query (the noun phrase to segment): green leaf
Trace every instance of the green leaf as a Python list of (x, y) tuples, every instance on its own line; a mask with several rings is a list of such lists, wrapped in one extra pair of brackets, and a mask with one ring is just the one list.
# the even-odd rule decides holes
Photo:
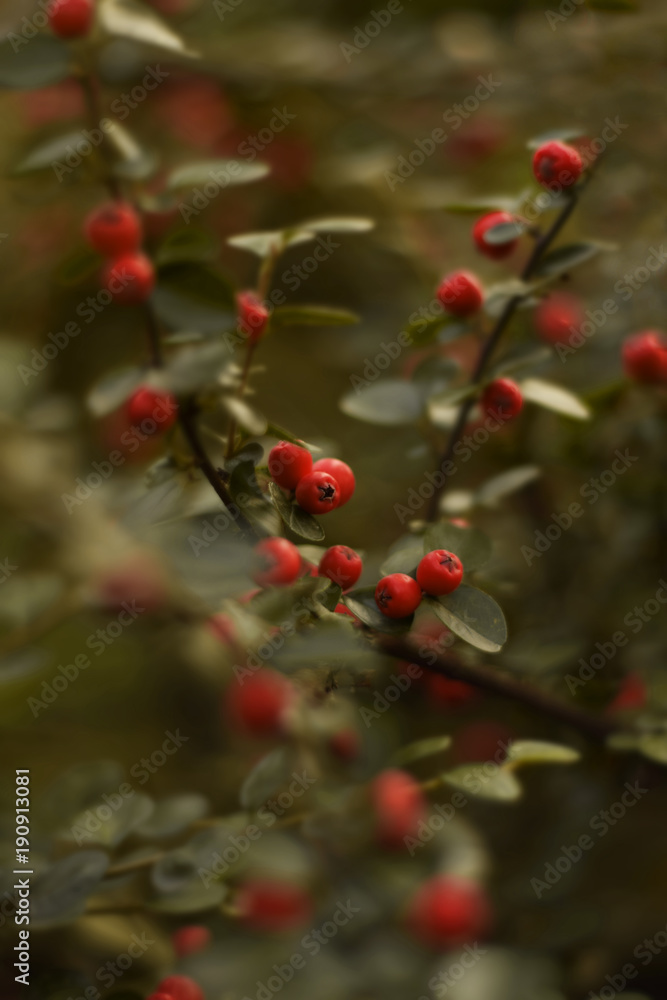
[(507, 628), (502, 610), (491, 596), (476, 588), (462, 583), (453, 593), (435, 600), (429, 598), (429, 604), (440, 620), (455, 634), (477, 648), (490, 653), (498, 652), (507, 640)]
[(637, 746), (638, 751), (644, 756), (658, 763), (667, 765), (667, 734), (655, 733), (641, 735), (638, 741)]
[(490, 227), (484, 232), (483, 241), (492, 246), (497, 246), (512, 242), (524, 234), (527, 228), (527, 224), (517, 220), (510, 222), (503, 222)]
[(446, 750), (450, 747), (452, 740), (451, 736), (435, 736), (425, 738), (410, 744), (402, 748), (393, 755), (392, 763), (398, 766), (403, 766), (424, 758), (438, 754)]
[(86, 247), (82, 247), (67, 256), (57, 267), (56, 276), (57, 281), (64, 287), (73, 287), (80, 284), (97, 272), (100, 268), (101, 260), (98, 254)]
[(208, 266), (198, 262), (190, 261), (160, 267), (158, 274), (158, 286), (152, 297), (158, 315), (171, 329), (198, 330), (208, 333), (222, 332), (236, 322), (236, 307), (234, 290), (226, 280)]
[(31, 887), (30, 906), (30, 926), (50, 926), (74, 920), (84, 913), (88, 897), (92, 895), (99, 885), (109, 865), (109, 859), (106, 853), (98, 850), (85, 850), (75, 852), (53, 864), (44, 874), (37, 877)]
[(122, 804), (107, 818), (103, 820), (99, 817), (99, 828), (95, 827), (91, 832), (88, 827), (89, 812), (81, 814), (74, 819), (67, 838), (79, 842), (94, 843), (113, 848), (119, 845), (122, 841), (139, 827), (145, 824), (152, 815), (154, 808), (154, 802), (148, 795), (136, 793), (130, 797), (123, 799)]
[(591, 416), (591, 412), (585, 404), (575, 395), (562, 387), (540, 379), (532, 378), (519, 383), (524, 399), (560, 414), (579, 420), (588, 420)]
[(509, 747), (503, 767), (513, 769), (528, 764), (555, 763), (566, 764), (573, 763), (579, 760), (581, 755), (578, 751), (566, 746), (543, 741), (529, 740), (523, 740), (512, 743)]
[[(59, 39), (50, 34), (37, 34), (29, 40), (15, 33), (12, 38), (4, 38), (0, 44), (0, 87), (23, 89), (36, 89), (57, 83), (69, 75), (71, 54), (69, 46)], [(13, 45), (18, 39), (21, 43), (17, 49)]]
[(105, 376), (93, 387), (87, 398), (87, 406), (94, 417), (99, 418), (111, 413), (124, 403), (132, 394), (146, 380), (146, 369), (134, 368), (124, 369)]
[(369, 587), (359, 589), (344, 595), (342, 601), (361, 622), (378, 631), (396, 634), (408, 631), (412, 623), (414, 616), (402, 619), (393, 619), (386, 616), (379, 609), (375, 601), (375, 587)]
[(477, 798), (506, 802), (515, 801), (522, 796), (522, 788), (519, 782), (512, 772), (490, 762), (479, 764), (467, 764), (445, 773), (441, 777), (444, 782)]
[(573, 126), (568, 128), (552, 129), (528, 140), (526, 148), (535, 150), (539, 148), (547, 142), (558, 141), (568, 143), (581, 137), (585, 134), (580, 127)]
[(423, 553), (425, 554), (436, 549), (443, 549), (455, 553), (461, 561), (465, 572), (477, 570), (487, 562), (491, 555), (492, 547), (490, 539), (479, 529), (472, 527), (463, 528), (450, 523), (444, 523), (431, 526), (427, 529), (423, 541)]
[(448, 327), (453, 327), (452, 332), (456, 337), (467, 329), (457, 318), (443, 313), (435, 317), (420, 317), (407, 324), (404, 328), (405, 332), (410, 338), (411, 347), (423, 347), (435, 342), (440, 331)]
[(177, 396), (193, 393), (216, 384), (220, 375), (230, 360), (230, 351), (226, 344), (219, 342), (205, 342), (201, 344), (187, 345), (173, 352), (165, 366), (161, 369), (152, 371), (149, 380), (152, 386), (172, 393)]
[(311, 541), (316, 542), (321, 540), (325, 537), (325, 533), (318, 521), (311, 515), (304, 511), (296, 504), (292, 504), (280, 487), (270, 481), (268, 486), (271, 499), (277, 511), (284, 522), (294, 533)]
[(187, 887), (175, 893), (166, 894), (146, 901), (145, 905), (147, 909), (160, 913), (180, 915), (181, 914), (193, 914), (219, 907), (229, 893), (227, 886), (217, 881), (206, 886), (198, 875)]
[(338, 604), (341, 603), (342, 593), (342, 588), (329, 579), (328, 584), (322, 590), (314, 592), (316, 599), (329, 611), (334, 612)]
[(237, 397), (225, 396), (222, 400), (222, 404), (227, 411), (238, 423), (242, 427), (250, 434), (258, 437), (263, 435), (267, 428), (267, 421), (265, 417), (256, 411), (245, 402)]
[(396, 426), (414, 423), (422, 414), (424, 407), (423, 395), (414, 384), (400, 379), (388, 379), (373, 384), (359, 392), (352, 391), (342, 398), (339, 404), (342, 411), (348, 416), (371, 423), (386, 426)]
[(212, 159), (183, 165), (172, 170), (169, 174), (166, 181), (166, 188), (171, 191), (188, 187), (194, 187), (214, 181), (223, 189), (232, 186), (255, 182), (267, 176), (270, 171), (269, 165), (259, 162), (250, 162), (232, 159)]
[(397, 572), (409, 574), (414, 572), (424, 553), (422, 536), (405, 535), (396, 542), (389, 550), (388, 555), (380, 567), (380, 573), (382, 577)]
[(558, 276), (589, 260), (604, 250), (614, 249), (613, 245), (600, 242), (589, 241), (570, 244), (557, 248), (545, 256), (533, 273), (533, 277), (537, 278)]
[(61, 160), (76, 147), (76, 143), (82, 140), (82, 130), (73, 130), (61, 135), (53, 137), (35, 146), (13, 169), (13, 174), (22, 174), (49, 168), (56, 162)]
[(483, 506), (491, 507), (496, 506), (499, 500), (520, 490), (541, 476), (542, 472), (539, 466), (527, 465), (511, 469), (489, 480), (477, 490), (474, 496), (477, 503)]
[(156, 172), (158, 165), (158, 157), (144, 148), (128, 129), (114, 120), (113, 126), (107, 129), (108, 144), (115, 155), (115, 161), (113, 165), (113, 172), (119, 178), (133, 181), (146, 179), (150, 177)]
[(268, 798), (278, 792), (289, 779), (294, 766), (294, 758), (292, 752), (285, 747), (279, 747), (260, 759), (248, 775), (243, 783), (239, 795), (239, 800), (244, 809), (256, 810), (264, 804)]
[(487, 315), (496, 319), (502, 312), (510, 300), (519, 299), (525, 299), (532, 294), (533, 286), (516, 278), (487, 287), (483, 307)]
[(100, 24), (105, 31), (111, 35), (191, 57), (198, 57), (198, 53), (186, 47), (186, 43), (149, 8), (133, 0), (102, 0), (98, 5), (98, 15)]
[(313, 220), (309, 220), (299, 224), (299, 229), (317, 233), (323, 232), (334, 233), (358, 233), (370, 231), (374, 228), (375, 224), (374, 220), (363, 217), (326, 217)]
[(361, 321), (358, 315), (348, 310), (325, 306), (311, 305), (276, 306), (271, 315), (272, 325), (281, 326), (301, 325), (318, 326), (331, 326), (352, 325)]
[(195, 261), (211, 261), (218, 255), (218, 242), (209, 231), (192, 226), (172, 230), (160, 244), (155, 255), (155, 262), (159, 268), (170, 264)]
[(460, 403), (469, 397), (474, 395), (479, 391), (477, 386), (462, 386), (447, 390), (429, 398), (427, 402), (427, 413), (430, 421), (436, 428), (447, 430), (454, 426), (458, 415)]
[(136, 835), (149, 840), (175, 836), (185, 830), (193, 823), (205, 817), (209, 810), (209, 804), (206, 797), (198, 793), (185, 793), (170, 796), (156, 803), (152, 815), (135, 830)]
[(309, 443), (305, 442), (300, 438), (296, 437), (292, 432), (277, 424), (269, 422), (266, 432), (267, 436), (294, 443), (306, 448), (311, 451), (320, 452), (321, 448)]

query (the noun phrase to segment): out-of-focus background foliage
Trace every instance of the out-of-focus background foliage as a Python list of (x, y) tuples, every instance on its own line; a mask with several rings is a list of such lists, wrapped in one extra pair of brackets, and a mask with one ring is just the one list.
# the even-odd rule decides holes
[[(467, 514), (497, 546), (488, 576), (511, 626), (502, 664), (568, 698), (564, 675), (623, 625), (624, 615), (653, 596), (667, 570), (665, 396), (624, 382), (618, 353), (622, 337), (636, 329), (661, 326), (667, 299), (664, 267), (624, 302), (613, 287), (641, 266), (666, 237), (664, 172), (667, 10), (661, 0), (643, 0), (632, 13), (601, 13), (580, 5), (563, 20), (549, 22), (543, 2), (445, 3), (410, 1), (364, 49), (346, 59), (342, 48), (371, 17), (357, 0), (212, 3), (207, 0), (155, 0), (153, 5), (204, 57), (189, 64), (118, 41), (103, 52), (103, 103), (136, 85), (150, 65), (169, 69), (169, 77), (129, 114), (126, 126), (168, 164), (238, 154), (239, 144), (266, 126), (278, 107), (295, 117), (259, 154), (273, 169), (265, 182), (223, 191), (192, 223), (217, 241), (217, 263), (241, 288), (254, 282), (254, 259), (224, 242), (233, 233), (278, 228), (318, 215), (364, 215), (378, 220), (373, 233), (333, 238), (338, 246), (297, 289), (290, 269), (304, 261), (299, 245), (287, 254), (274, 282), (292, 302), (328, 302), (358, 311), (361, 325), (339, 329), (292, 328), (273, 335), (262, 348), (264, 371), (255, 380), (258, 401), (275, 422), (337, 453), (358, 471), (354, 504), (328, 519), (326, 537), (367, 551), (364, 582), (373, 583), (386, 549), (403, 530), (393, 509), (431, 466), (416, 428), (361, 425), (339, 411), (338, 400), (419, 305), (430, 302), (442, 272), (472, 266), (488, 281), (501, 280), (507, 268), (477, 258), (469, 236), (470, 218), (443, 213), (446, 202), (530, 187), (528, 137), (570, 125), (596, 138), (610, 119), (622, 125), (570, 226), (570, 233), (613, 242), (617, 248), (578, 270), (568, 286), (591, 309), (616, 296), (620, 310), (565, 364), (553, 358), (543, 373), (579, 391), (595, 410), (590, 424), (574, 424), (531, 407), (518, 425), (490, 442), (464, 469), (458, 488), (469, 489), (512, 466), (537, 464), (544, 474), (516, 496)], [(107, 310), (24, 388), (15, 367), (72, 319), (81, 300), (96, 291), (95, 274), (73, 285), (83, 217), (105, 195), (85, 178), (11, 174), (24, 151), (64, 126), (81, 127), (82, 103), (77, 85), (68, 81), (38, 91), (0, 91), (4, 183), (0, 192), (3, 340), (0, 408), (21, 411), (37, 437), (2, 448), (2, 467), (14, 469), (0, 535), (0, 554), (19, 568), (0, 588), (0, 609), (9, 629), (53, 598), (52, 571), (69, 572), (62, 542), (79, 531), (76, 520), (100, 521), (97, 557), (103, 563), (114, 543), (100, 509), (119, 515), (130, 484), (139, 494), (144, 463), (129, 463), (87, 503), (67, 514), (59, 496), (110, 453), (109, 422), (92, 420), (83, 407), (87, 391), (108, 369), (142, 359), (144, 333), (139, 314)], [(635, 946), (667, 925), (664, 831), (667, 776), (662, 768), (586, 746), (567, 730), (487, 697), (450, 713), (414, 690), (382, 721), (387, 741), (442, 732), (455, 734), (452, 760), (484, 759), (505, 736), (557, 739), (586, 749), (582, 765), (527, 776), (525, 798), (513, 807), (473, 802), (465, 813), (489, 847), (498, 945), (551, 957), (560, 963), (556, 988), (573, 997), (587, 995), (631, 958)], [(227, 741), (211, 684), (178, 621), (138, 622), (37, 719), (25, 703), (61, 663), (69, 663), (104, 619), (94, 611), (59, 626), (39, 643), (44, 666), (2, 687), (0, 744), (6, 790), (15, 767), (30, 768), (37, 797), (65, 767), (98, 758), (119, 759), (126, 772), (177, 726), (190, 737), (186, 746), (151, 777), (146, 790), (157, 796), (188, 790), (210, 795), (214, 815), (232, 811), (249, 759)], [(601, 712), (628, 672), (642, 676), (656, 713), (667, 700), (665, 611), (661, 610), (576, 698)], [(45, 934), (34, 950), (46, 977), (18, 995), (76, 997), (77, 978), (62, 984), (61, 971), (89, 950), (101, 961), (125, 931), (118, 918), (103, 927), (84, 922)], [(650, 792), (587, 857), (539, 902), (528, 881), (588, 828), (590, 817), (616, 800), (624, 782), (639, 780)], [(608, 468), (618, 447), (639, 459), (548, 552), (528, 566), (520, 550), (580, 493), (582, 485)], [(385, 175), (489, 74), (496, 90), (406, 181), (391, 191)], [(666, 993), (667, 952), (662, 952), (632, 986), (657, 999)], [(166, 939), (140, 967), (147, 989), (170, 963)], [(0, 15), (3, 30), (30, 14), (33, 5), (6, 0)], [(515, 323), (512, 338), (527, 345), (536, 336), (527, 311)], [(153, 247), (182, 219), (154, 215)], [(405, 351), (394, 363), (395, 373), (409, 374), (414, 352)], [(465, 363), (471, 355), (465, 342), (456, 352)]]

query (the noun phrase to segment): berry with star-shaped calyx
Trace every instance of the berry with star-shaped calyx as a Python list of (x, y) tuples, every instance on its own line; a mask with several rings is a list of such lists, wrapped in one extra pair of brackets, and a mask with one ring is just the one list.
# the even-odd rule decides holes
[(342, 545), (338, 545), (330, 548), (325, 552), (319, 564), (319, 574), (328, 578), (345, 590), (349, 589), (357, 582), (362, 571), (362, 561), (359, 555), (349, 547)]
[(340, 490), (338, 482), (335, 478), (327, 473), (319, 471), (313, 471), (302, 478), (297, 485), (295, 494), (297, 503), (302, 509), (311, 514), (325, 514), (336, 508), (339, 502)]
[(313, 471), (323, 472), (334, 477), (339, 485), (339, 506), (342, 506), (350, 500), (354, 492), (356, 483), (354, 474), (350, 466), (340, 460), (332, 458), (325, 458), (317, 460), (313, 465)]
[(398, 619), (407, 617), (413, 613), (421, 602), (422, 594), (421, 587), (414, 578), (402, 573), (395, 573), (387, 575), (379, 581), (375, 591), (375, 601), (381, 612), (388, 617)]
[(440, 596), (451, 593), (460, 585), (463, 575), (463, 567), (461, 561), (455, 554), (443, 549), (439, 549), (430, 552), (421, 559), (417, 569), (417, 581), (424, 592), (433, 596)]

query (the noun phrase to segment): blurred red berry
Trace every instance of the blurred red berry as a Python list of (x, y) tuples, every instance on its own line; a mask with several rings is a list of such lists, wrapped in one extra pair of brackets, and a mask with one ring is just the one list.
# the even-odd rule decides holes
[(422, 595), (421, 588), (416, 580), (406, 574), (396, 573), (384, 577), (379, 582), (375, 591), (375, 600), (378, 607), (385, 616), (392, 618), (403, 618), (412, 614), (421, 602)]
[(481, 405), (486, 416), (492, 417), (504, 422), (514, 418), (521, 412), (523, 405), (523, 398), (518, 385), (509, 379), (502, 378), (495, 380), (487, 385), (482, 396)]
[(80, 37), (88, 34), (92, 25), (94, 9), (92, 0), (52, 0), (48, 13), (51, 30), (59, 37), (68, 39)]
[(423, 884), (412, 899), (409, 909), (408, 920), (414, 934), (423, 943), (436, 949), (444, 949), (475, 941), (488, 930), (491, 920), (490, 906), (483, 890), (474, 882), (453, 876), (436, 875)]
[(268, 467), (269, 473), (274, 482), (281, 487), (288, 490), (295, 489), (301, 479), (312, 471), (313, 465), (312, 454), (306, 449), (291, 442), (281, 441), (271, 449), (268, 458)]
[(656, 383), (667, 382), (667, 339), (662, 331), (649, 330), (634, 334), (626, 339), (623, 345), (622, 352), (623, 363), (626, 374), (637, 381), (644, 383)]
[(205, 1000), (205, 996), (203, 990), (194, 980), (189, 977), (181, 975), (173, 975), (165, 978), (158, 984), (157, 991), (159, 993), (165, 994), (175, 1000)]
[(257, 294), (252, 291), (244, 291), (237, 294), (238, 326), (240, 331), (252, 342), (258, 342), (266, 331), (270, 315), (269, 311)]
[(533, 171), (538, 182), (547, 187), (554, 185), (560, 189), (566, 189), (574, 185), (582, 174), (583, 166), (580, 154), (574, 147), (559, 141), (551, 141), (542, 145), (535, 153), (533, 159)]
[(433, 703), (445, 708), (451, 708), (460, 706), (476, 698), (476, 690), (469, 684), (429, 671), (424, 678), (424, 684), (429, 700)]
[(225, 715), (234, 726), (254, 736), (269, 736), (279, 734), (282, 730), (285, 712), (293, 700), (294, 690), (290, 682), (281, 674), (273, 670), (262, 667), (250, 676), (232, 680), (225, 692), (224, 705)]
[(338, 482), (334, 477), (327, 473), (319, 471), (313, 471), (302, 478), (296, 488), (296, 500), (299, 506), (308, 513), (321, 515), (332, 511), (339, 505), (340, 489)]
[(647, 700), (647, 687), (642, 677), (636, 673), (630, 673), (623, 678), (616, 695), (613, 700), (607, 707), (607, 711), (613, 713), (621, 711), (639, 710), (645, 707)]
[(449, 274), (444, 277), (437, 290), (437, 297), (445, 310), (451, 314), (462, 317), (466, 317), (475, 313), (482, 307), (484, 297), (482, 287), (476, 276), (470, 272), (461, 270)]
[(404, 838), (416, 836), (420, 822), (424, 819), (426, 808), (425, 800), (420, 786), (410, 774), (398, 769), (386, 769), (371, 782), (370, 792), (376, 818), (378, 839), (385, 847), (396, 849), (404, 847)]
[(573, 334), (578, 332), (585, 319), (584, 312), (580, 301), (576, 296), (563, 292), (556, 292), (543, 299), (536, 308), (534, 314), (534, 322), (538, 333), (542, 340), (548, 343), (554, 344), (567, 342)]
[(203, 950), (210, 944), (212, 937), (211, 931), (207, 927), (199, 925), (193, 925), (180, 928), (172, 934), (172, 944), (176, 953), (179, 958), (197, 953)]
[(361, 739), (356, 730), (350, 728), (341, 730), (330, 737), (329, 744), (329, 749), (333, 756), (347, 762), (357, 759), (361, 750)]
[(155, 612), (164, 606), (167, 598), (167, 587), (163, 568), (146, 554), (134, 554), (99, 575), (94, 586), (96, 600), (107, 609), (114, 611), (122, 610), (127, 603), (142, 612)]
[(157, 391), (149, 387), (142, 387), (135, 391), (126, 404), (127, 415), (131, 425), (137, 427), (145, 434), (164, 433), (176, 422), (178, 411), (178, 404), (176, 398), (170, 393)]
[(102, 284), (111, 294), (119, 304), (128, 305), (140, 304), (148, 299), (155, 285), (155, 271), (151, 260), (142, 253), (130, 253), (109, 259), (102, 269)]
[(451, 593), (458, 588), (463, 577), (463, 566), (459, 558), (455, 554), (440, 548), (429, 553), (422, 558), (417, 569), (417, 581), (424, 592), (433, 596), (439, 596)]
[(337, 459), (331, 458), (320, 459), (313, 464), (313, 472), (323, 472), (334, 477), (338, 484), (339, 488), (339, 502), (338, 506), (342, 506), (350, 500), (355, 490), (356, 483), (354, 474), (349, 465)]
[(489, 229), (502, 224), (510, 224), (516, 221), (510, 213), (502, 211), (496, 211), (488, 214), (479, 219), (474, 225), (472, 231), (473, 240), (479, 251), (488, 257), (494, 259), (502, 259), (512, 254), (519, 242), (518, 236), (502, 243), (495, 244), (486, 241), (485, 236)]
[(330, 548), (325, 552), (319, 564), (319, 574), (328, 578), (345, 590), (353, 586), (358, 580), (362, 571), (362, 561), (359, 555), (350, 548), (343, 545), (338, 545)]
[(253, 559), (254, 571), (251, 578), (261, 587), (278, 586), (289, 586), (300, 576), (302, 560), (299, 551), (289, 540), (277, 537), (260, 540), (255, 547), (253, 553)]
[(246, 925), (256, 930), (267, 932), (277, 932), (290, 931), (307, 923), (311, 918), (313, 909), (311, 897), (300, 887), (284, 881), (256, 880), (245, 883), (238, 891), (235, 902), (241, 918)]
[(89, 245), (99, 253), (106, 256), (117, 257), (136, 251), (142, 241), (142, 231), (141, 220), (131, 205), (118, 201), (112, 201), (100, 206), (89, 213), (84, 223), (84, 232)]

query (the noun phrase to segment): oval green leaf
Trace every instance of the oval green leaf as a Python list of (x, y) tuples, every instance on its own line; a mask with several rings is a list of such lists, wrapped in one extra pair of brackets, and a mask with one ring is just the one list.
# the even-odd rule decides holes
[(451, 594), (430, 602), (433, 610), (444, 624), (455, 634), (480, 650), (491, 653), (497, 653), (507, 640), (507, 627), (502, 610), (491, 596), (476, 588), (463, 584)]

